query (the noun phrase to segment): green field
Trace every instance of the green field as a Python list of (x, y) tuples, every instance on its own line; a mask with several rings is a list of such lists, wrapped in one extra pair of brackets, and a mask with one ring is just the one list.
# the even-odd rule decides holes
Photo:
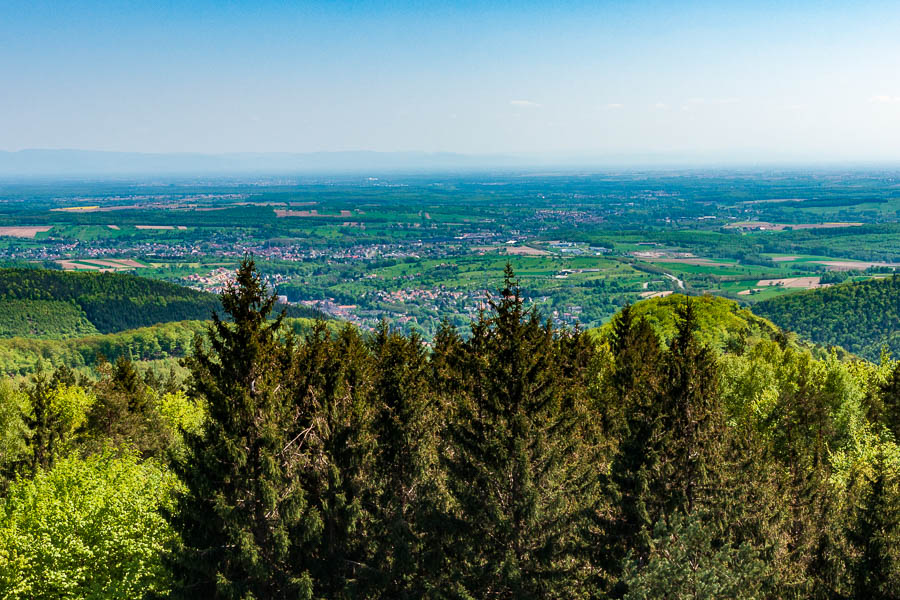
[[(599, 326), (625, 304), (657, 291), (723, 295), (747, 304), (794, 292), (797, 288), (775, 287), (745, 295), (759, 280), (818, 276), (823, 284), (878, 275), (900, 262), (899, 202), (892, 177), (879, 172), (754, 174), (714, 172), (598, 175), (399, 176), (364, 180), (336, 176), (313, 182), (171, 182), (161, 191), (130, 183), (49, 183), (0, 186), (0, 228), (52, 227), (32, 238), (0, 235), (0, 264), (95, 270), (87, 260), (132, 259), (144, 267), (120, 266), (117, 270), (217, 293), (242, 256), (252, 255), (266, 274), (270, 286), (295, 304), (305, 303), (368, 328), (382, 320), (430, 338), (444, 318), (464, 326), (494, 292), (506, 261), (512, 263), (530, 303), (561, 324)], [(822, 262), (875, 265), (844, 277)], [(776, 231), (732, 227), (736, 222), (785, 225)], [(863, 226), (823, 227), (834, 221), (859, 223)], [(88, 210), (55, 210), (74, 207), (95, 207)]]

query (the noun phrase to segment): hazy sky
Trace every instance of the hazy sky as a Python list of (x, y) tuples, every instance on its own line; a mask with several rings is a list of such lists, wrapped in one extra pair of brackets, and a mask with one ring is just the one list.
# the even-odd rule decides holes
[(155, 152), (414, 150), (477, 153), (550, 153), (585, 156), (680, 153), (729, 158), (900, 160), (900, 2), (789, 2), (465, 2), (169, 2), (0, 0), (0, 149), (71, 148)]

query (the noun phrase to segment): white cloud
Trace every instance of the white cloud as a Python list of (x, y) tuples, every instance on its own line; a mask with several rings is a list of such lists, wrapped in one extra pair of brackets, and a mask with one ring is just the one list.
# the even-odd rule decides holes
[(668, 109), (668, 105), (665, 103), (661, 102), (657, 102), (654, 106), (655, 109), (662, 110)]
[(884, 104), (900, 104), (900, 96), (876, 95), (869, 99), (869, 103)]
[(610, 110), (616, 110), (621, 109), (625, 106), (624, 105), (620, 103), (609, 103), (605, 105), (604, 104), (604, 108)]
[(541, 108), (543, 105), (539, 103), (528, 100), (523, 100), (510, 100), (510, 103), (512, 106), (528, 108)]

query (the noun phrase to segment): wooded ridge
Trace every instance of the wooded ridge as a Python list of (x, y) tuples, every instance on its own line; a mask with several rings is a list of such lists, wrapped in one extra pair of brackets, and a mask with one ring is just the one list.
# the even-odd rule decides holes
[(428, 349), (419, 338), (380, 327), (372, 334), (320, 322), (301, 334), (290, 334), (252, 261), (245, 261), (220, 301), (228, 319), (215, 317), (184, 363), (189, 379), (137, 366), (125, 356), (96, 366), (97, 379), (79, 376), (64, 367), (0, 386), (0, 587), (7, 597), (182, 598), (896, 598), (900, 585), (900, 363), (887, 358), (878, 363), (832, 353), (816, 355), (767, 321), (725, 299), (677, 297), (626, 307), (600, 331), (560, 330), (526, 307), (510, 266), (498, 294), (465, 334), (445, 325)]

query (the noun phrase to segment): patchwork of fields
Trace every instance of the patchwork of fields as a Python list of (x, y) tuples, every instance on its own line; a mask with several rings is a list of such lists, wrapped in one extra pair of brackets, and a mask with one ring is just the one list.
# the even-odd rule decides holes
[(0, 265), (37, 264), (66, 270), (131, 272), (214, 292), (220, 292), (240, 258), (253, 254), (279, 294), (291, 303), (311, 306), (369, 328), (384, 318), (397, 327), (430, 337), (443, 319), (463, 326), (491, 301), (508, 260), (520, 277), (528, 302), (561, 324), (599, 326), (624, 304), (677, 291), (723, 295), (748, 303), (848, 280), (878, 277), (900, 266), (900, 198), (890, 177), (875, 172), (828, 175), (793, 174), (776, 176), (697, 172), (684, 174), (408, 176), (280, 182), (172, 182), (157, 192), (139, 183), (0, 185)]

